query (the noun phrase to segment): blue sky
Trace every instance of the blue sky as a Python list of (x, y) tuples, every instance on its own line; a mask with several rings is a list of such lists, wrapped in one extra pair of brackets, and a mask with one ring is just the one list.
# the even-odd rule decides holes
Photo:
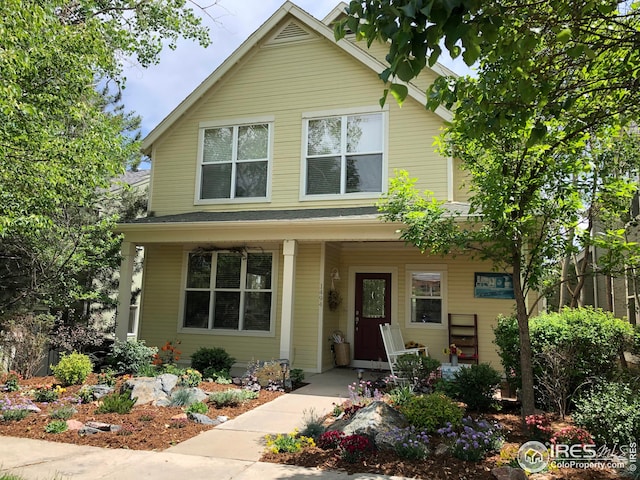
[[(206, 50), (194, 42), (180, 41), (176, 50), (164, 50), (158, 65), (144, 69), (136, 65), (130, 65), (125, 68), (126, 87), (123, 93), (123, 100), (128, 111), (133, 111), (142, 117), (142, 134), (146, 135), (231, 54), (245, 40), (284, 3), (284, 0), (220, 0), (208, 10), (213, 19), (205, 16), (203, 21), (210, 29), (211, 44)], [(318, 19), (322, 19), (338, 4), (340, 0), (292, 0), (300, 7)], [(442, 61), (445, 65), (457, 71), (461, 70), (450, 62)]]

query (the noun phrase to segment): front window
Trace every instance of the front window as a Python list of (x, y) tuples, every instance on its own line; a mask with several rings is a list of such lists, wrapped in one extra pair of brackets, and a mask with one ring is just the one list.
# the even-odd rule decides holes
[(215, 252), (211, 253), (190, 253), (188, 257), (184, 307), (183, 328), (222, 330), (253, 331), (269, 332), (271, 328), (273, 297), (272, 279), (273, 275), (273, 253), (254, 253)]
[(255, 124), (203, 128), (201, 132), (200, 177), (200, 200), (255, 198), (265, 198), (267, 194), (270, 147), (270, 123), (259, 123)]
[(381, 193), (383, 185), (383, 114), (375, 114), (334, 116), (307, 120), (306, 161), (306, 174), (305, 195), (338, 195), (362, 193)]
[(414, 271), (409, 273), (410, 289), (410, 323), (414, 325), (419, 324), (443, 325), (443, 293), (444, 284), (442, 272), (418, 271)]

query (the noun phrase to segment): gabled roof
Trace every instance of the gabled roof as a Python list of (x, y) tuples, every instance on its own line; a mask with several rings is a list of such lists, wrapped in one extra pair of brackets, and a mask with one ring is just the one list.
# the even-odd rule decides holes
[[(335, 42), (333, 30), (328, 24), (338, 18), (346, 5), (342, 3), (323, 19), (326, 24), (318, 20), (288, 0), (264, 23), (231, 55), (144, 138), (142, 146), (143, 151), (148, 154), (153, 144), (202, 97), (218, 82), (223, 78), (226, 73), (265, 38), (273, 28), (277, 26), (287, 15), (291, 15), (308, 29), (327, 39), (368, 67), (377, 74), (384, 70), (386, 66), (365, 51), (345, 39)], [(410, 97), (421, 103), (425, 103), (425, 93), (413, 84), (407, 83)], [(439, 116), (446, 121), (451, 121), (452, 113), (443, 107), (439, 107), (435, 112)], [(431, 69), (441, 75), (454, 75), (451, 71), (439, 64)]]

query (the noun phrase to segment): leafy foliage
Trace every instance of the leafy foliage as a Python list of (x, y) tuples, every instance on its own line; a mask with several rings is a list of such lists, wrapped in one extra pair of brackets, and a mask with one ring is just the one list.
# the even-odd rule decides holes
[(51, 367), (52, 372), (56, 379), (66, 386), (82, 384), (88, 376), (93, 371), (93, 364), (87, 355), (86, 355), (75, 352), (70, 354), (62, 356), (58, 364)]
[(205, 402), (200, 401), (196, 401), (190, 404), (189, 404), (185, 410), (187, 414), (191, 413), (206, 414), (208, 413), (208, 407)]
[(195, 395), (192, 389), (188, 388), (176, 388), (171, 394), (170, 398), (170, 402), (171, 406), (186, 406), (190, 405), (196, 401)]
[(65, 420), (53, 420), (48, 423), (45, 427), (45, 432), (55, 434), (62, 433), (68, 430), (68, 426)]
[(455, 426), (459, 426), (465, 411), (457, 405), (455, 401), (440, 393), (434, 393), (426, 395), (416, 396), (410, 399), (408, 403), (399, 408), (400, 412), (406, 417), (410, 424), (420, 429), (424, 429), (428, 434), (432, 434), (449, 423)]
[(487, 411), (493, 406), (494, 402), (493, 395), (495, 391), (499, 386), (501, 382), (501, 377), (500, 373), (488, 364), (481, 363), (477, 365), (473, 364), (467, 368), (463, 368), (455, 372), (452, 385), (455, 390), (454, 398), (466, 404), (469, 409), (482, 412)]
[(265, 437), (267, 448), (270, 451), (274, 453), (293, 453), (300, 452), (304, 448), (310, 446), (315, 446), (313, 439), (298, 435), (297, 431), (289, 434), (267, 435)]
[(397, 365), (398, 375), (402, 378), (407, 378), (417, 391), (425, 390), (430, 391), (435, 380), (435, 373), (441, 364), (438, 360), (427, 356), (411, 354), (407, 354), (397, 357)]
[(112, 352), (109, 357), (109, 362), (117, 372), (127, 374), (137, 374), (142, 368), (150, 365), (152, 361), (153, 355), (157, 353), (157, 347), (148, 347), (143, 340), (121, 341), (117, 339), (112, 348)]
[[(574, 309), (566, 308), (559, 312), (545, 314), (532, 318), (530, 324), (532, 350), (542, 353), (552, 348), (569, 353), (560, 366), (559, 372), (568, 374), (567, 384), (564, 388), (569, 396), (582, 384), (600, 379), (611, 379), (616, 376), (619, 356), (633, 334), (632, 326), (627, 322), (613, 317), (610, 313), (590, 308)], [(494, 331), (503, 367), (509, 374), (507, 378), (517, 387), (520, 376), (520, 367), (519, 358), (516, 353), (519, 344), (514, 336), (517, 326), (514, 318), (502, 318)], [(553, 372), (544, 356), (534, 357), (534, 370), (537, 377), (549, 377)], [(546, 398), (540, 397), (541, 402)], [(554, 384), (556, 389), (560, 387)]]
[(105, 413), (112, 413), (125, 414), (129, 413), (135, 404), (136, 400), (135, 398), (131, 399), (131, 390), (127, 390), (121, 393), (114, 392), (103, 397), (102, 396), (100, 404), (96, 412), (100, 414)]
[(224, 391), (211, 393), (209, 396), (209, 402), (213, 404), (218, 408), (221, 408), (227, 406), (235, 406), (258, 397), (258, 393), (250, 390), (242, 389), (229, 389)]
[(216, 372), (225, 372), (228, 374), (235, 361), (223, 348), (219, 347), (212, 348), (208, 347), (202, 347), (191, 355), (191, 366), (195, 369), (201, 372), (204, 372), (208, 369), (212, 369)]
[(621, 445), (627, 445), (640, 437), (640, 400), (632, 389), (626, 384), (614, 382), (603, 382), (579, 397), (576, 401), (575, 410), (573, 414), (573, 419), (575, 423), (587, 429), (594, 437), (596, 444)]

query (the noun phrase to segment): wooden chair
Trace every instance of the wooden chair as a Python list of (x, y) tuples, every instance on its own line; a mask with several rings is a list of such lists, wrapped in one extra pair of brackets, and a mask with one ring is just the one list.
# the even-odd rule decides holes
[(402, 355), (411, 354), (419, 355), (423, 352), (424, 356), (428, 355), (427, 347), (409, 348), (408, 350), (405, 346), (400, 328), (396, 325), (386, 324), (381, 324), (380, 329), (392, 376), (397, 383), (405, 383), (409, 381), (408, 379), (399, 377), (396, 366), (398, 357)]

